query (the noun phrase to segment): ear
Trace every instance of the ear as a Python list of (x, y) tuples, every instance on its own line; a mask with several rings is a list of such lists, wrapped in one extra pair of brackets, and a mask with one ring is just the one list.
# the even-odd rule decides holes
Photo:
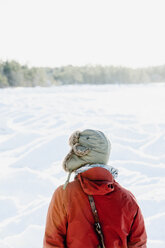
[(80, 156), (84, 156), (87, 155), (90, 151), (90, 149), (85, 147), (86, 146), (83, 146), (78, 143), (73, 146), (73, 150), (76, 155), (82, 157)]

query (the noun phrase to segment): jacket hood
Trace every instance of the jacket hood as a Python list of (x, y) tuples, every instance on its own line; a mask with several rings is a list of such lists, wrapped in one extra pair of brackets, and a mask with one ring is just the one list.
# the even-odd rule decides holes
[(114, 189), (113, 183), (114, 185), (114, 179), (112, 174), (106, 169), (101, 167), (97, 167), (98, 166), (91, 168), (91, 167), (83, 172), (79, 173), (76, 175), (76, 179), (78, 179), (84, 192), (89, 195), (104, 195), (109, 193), (113, 191)]

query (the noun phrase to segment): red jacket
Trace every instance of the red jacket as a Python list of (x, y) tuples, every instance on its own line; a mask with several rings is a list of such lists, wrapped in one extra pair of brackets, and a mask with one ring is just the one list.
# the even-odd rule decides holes
[(89, 202), (87, 194), (93, 195), (101, 224), (104, 237), (105, 247), (108, 248), (135, 248), (137, 247), (146, 248), (146, 242), (147, 238), (142, 214), (138, 205), (134, 197), (130, 192), (119, 185), (113, 178), (110, 172), (104, 168), (96, 167), (88, 170), (82, 173), (78, 174), (74, 181), (68, 184), (64, 191), (61, 185), (55, 192), (50, 203), (48, 211), (47, 218), (44, 241), (44, 248), (64, 247), (71, 248), (96, 248), (99, 243), (94, 227), (94, 219)]

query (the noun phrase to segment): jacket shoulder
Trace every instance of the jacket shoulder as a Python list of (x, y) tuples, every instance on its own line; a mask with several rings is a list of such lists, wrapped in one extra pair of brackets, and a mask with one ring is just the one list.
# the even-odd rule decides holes
[(74, 181), (68, 183), (65, 189), (64, 188), (63, 189), (64, 185), (61, 185), (56, 188), (54, 192), (53, 197), (54, 198), (58, 199), (63, 200), (64, 203), (67, 203), (69, 198), (75, 194), (77, 194), (82, 191), (81, 189), (80, 182), (79, 184), (78, 180), (74, 180)]
[(118, 195), (119, 198), (122, 202), (124, 206), (135, 210), (135, 212), (138, 210), (139, 206), (135, 197), (133, 193), (127, 189), (121, 186), (120, 184), (115, 181), (115, 190)]
[(64, 188), (64, 184), (63, 184), (59, 186), (55, 189), (54, 194), (65, 194), (65, 192), (69, 193), (68, 192), (73, 190), (79, 188), (80, 185), (78, 181), (76, 180), (73, 181), (68, 183), (65, 189)]

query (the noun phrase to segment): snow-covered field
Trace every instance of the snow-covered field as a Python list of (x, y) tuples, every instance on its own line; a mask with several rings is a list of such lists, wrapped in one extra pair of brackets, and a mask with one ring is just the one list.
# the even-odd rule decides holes
[(119, 176), (117, 180), (125, 187), (134, 193), (141, 207), (145, 219), (148, 236), (148, 248), (165, 248), (165, 123), (165, 84), (150, 84), (148, 85), (138, 85), (72, 86), (62, 86), (50, 88), (28, 88), (0, 89), (0, 248), (42, 248), (45, 220), (50, 199), (56, 187), (65, 181), (66, 176), (61, 167), (61, 162), (70, 148), (68, 144), (68, 138), (72, 131), (89, 128), (101, 130), (109, 136), (112, 144), (112, 150), (109, 164), (119, 169)]

